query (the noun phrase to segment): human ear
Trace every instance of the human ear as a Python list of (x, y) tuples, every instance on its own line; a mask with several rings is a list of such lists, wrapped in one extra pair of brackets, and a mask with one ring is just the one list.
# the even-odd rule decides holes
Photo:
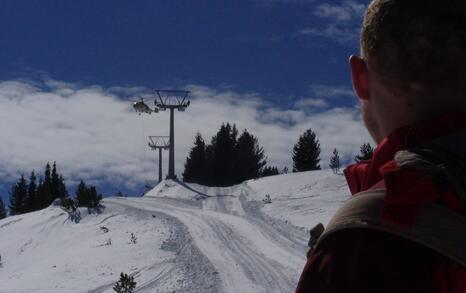
[(350, 71), (351, 69), (352, 82), (354, 90), (359, 99), (364, 101), (369, 100), (370, 96), (369, 91), (369, 77), (368, 70), (366, 62), (363, 58), (356, 56), (352, 55), (349, 59)]

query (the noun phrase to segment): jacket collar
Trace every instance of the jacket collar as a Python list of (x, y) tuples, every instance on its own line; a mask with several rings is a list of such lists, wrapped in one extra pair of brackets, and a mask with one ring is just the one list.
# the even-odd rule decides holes
[(401, 150), (420, 144), (423, 142), (447, 135), (458, 130), (466, 127), (466, 114), (458, 112), (449, 112), (441, 115), (434, 119), (412, 126), (407, 126), (396, 129), (383, 139), (374, 151), (373, 156), (371, 160), (348, 166), (344, 171), (351, 193), (354, 194), (368, 189), (384, 179), (384, 174), (398, 170), (393, 160), (396, 153)]

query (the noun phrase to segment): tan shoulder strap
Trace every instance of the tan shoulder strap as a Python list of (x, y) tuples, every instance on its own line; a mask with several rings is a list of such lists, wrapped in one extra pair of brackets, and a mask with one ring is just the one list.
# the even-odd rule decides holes
[(413, 227), (409, 229), (387, 223), (381, 221), (381, 215), (384, 199), (386, 193), (385, 189), (378, 189), (363, 192), (355, 195), (349, 200), (339, 209), (329, 223), (324, 232), (319, 239), (318, 245), (328, 236), (344, 229), (361, 228), (365, 228), (389, 233), (412, 241), (427, 247), (448, 258), (460, 265), (466, 268), (466, 217), (437, 204), (430, 204), (423, 208), (420, 212)]

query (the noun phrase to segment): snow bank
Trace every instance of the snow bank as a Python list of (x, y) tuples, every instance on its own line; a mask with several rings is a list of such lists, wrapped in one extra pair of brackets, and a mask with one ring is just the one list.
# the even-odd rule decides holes
[[(0, 221), (0, 253), (2, 260), (0, 271), (0, 292), (113, 292), (112, 287), (118, 279), (121, 271), (134, 276), (137, 283), (137, 292), (255, 292), (293, 292), (305, 261), (309, 228), (319, 222), (325, 223), (349, 195), (344, 177), (327, 170), (273, 176), (249, 181), (228, 188), (210, 187), (167, 180), (162, 182), (142, 198), (107, 198), (102, 201), (106, 207), (99, 212), (80, 208), (80, 217), (70, 215), (60, 207), (54, 206), (36, 212), (6, 218)], [(136, 241), (131, 242), (131, 233), (135, 235)]]
[(336, 175), (330, 170), (319, 170), (306, 172), (294, 173), (272, 176), (252, 180), (230, 187), (208, 187), (197, 184), (168, 180), (163, 181), (154, 188), (146, 193), (144, 197), (164, 197), (191, 200), (198, 200), (216, 196), (220, 197), (229, 196), (239, 197), (243, 196), (247, 201), (254, 201), (262, 203), (268, 194), (272, 202), (262, 205), (262, 212), (271, 217), (287, 221), (296, 226), (307, 228), (320, 222), (327, 223), (338, 208), (349, 197), (350, 193), (343, 175)]
[[(112, 292), (111, 288), (118, 279), (120, 272), (136, 275), (146, 275), (138, 278), (140, 283), (146, 281), (150, 275), (156, 275), (167, 267), (163, 264), (174, 257), (172, 252), (160, 248), (170, 236), (171, 228), (162, 217), (143, 216), (139, 213), (107, 203), (102, 213), (88, 213), (87, 209), (80, 209), (82, 219), (77, 223), (71, 220), (67, 212), (60, 208), (52, 206), (40, 211), (7, 218), (0, 222), (0, 253), (3, 265), (0, 269), (0, 292), (102, 292), (106, 290)], [(137, 238), (136, 243), (130, 243), (131, 233)], [(167, 290), (173, 286), (167, 284)]]

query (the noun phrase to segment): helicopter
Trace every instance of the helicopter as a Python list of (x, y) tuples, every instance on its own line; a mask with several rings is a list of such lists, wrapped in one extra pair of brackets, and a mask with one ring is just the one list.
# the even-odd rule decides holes
[(142, 97), (139, 101), (133, 103), (133, 107), (138, 114), (141, 115), (142, 113), (146, 113), (150, 114), (153, 112), (157, 113), (158, 111), (158, 109), (156, 107), (153, 111), (144, 101)]

